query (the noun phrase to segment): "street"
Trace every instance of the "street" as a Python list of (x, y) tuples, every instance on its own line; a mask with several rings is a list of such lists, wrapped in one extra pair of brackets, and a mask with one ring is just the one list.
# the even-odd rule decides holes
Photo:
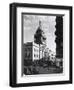
[(39, 74), (48, 74), (61, 73), (63, 72), (63, 68), (61, 68), (54, 66), (47, 66), (47, 64), (46, 64), (43, 66), (36, 65), (32, 66), (34, 65), (29, 66), (25, 66), (24, 69), (24, 74), (28, 75)]

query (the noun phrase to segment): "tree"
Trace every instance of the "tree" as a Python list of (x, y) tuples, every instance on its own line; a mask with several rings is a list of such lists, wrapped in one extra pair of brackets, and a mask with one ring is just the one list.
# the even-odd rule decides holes
[(46, 38), (44, 33), (42, 29), (41, 22), (40, 20), (39, 22), (39, 26), (34, 36), (34, 42), (38, 44), (39, 44), (39, 60), (40, 58), (40, 44), (45, 44)]

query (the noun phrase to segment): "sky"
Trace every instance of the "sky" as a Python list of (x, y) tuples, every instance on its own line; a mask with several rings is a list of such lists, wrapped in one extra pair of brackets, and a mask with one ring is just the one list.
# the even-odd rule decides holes
[(34, 40), (34, 34), (35, 34), (37, 29), (39, 25), (39, 19), (41, 22), (43, 32), (44, 31), (46, 38), (46, 42), (47, 48), (48, 48), (54, 52), (55, 52), (56, 48), (55, 37), (55, 33), (56, 27), (55, 29), (56, 21), (55, 23), (56, 16), (52, 16), (48, 15), (50, 16), (38, 15), (25, 15), (24, 13), (23, 18), (23, 43), (29, 42), (33, 42)]

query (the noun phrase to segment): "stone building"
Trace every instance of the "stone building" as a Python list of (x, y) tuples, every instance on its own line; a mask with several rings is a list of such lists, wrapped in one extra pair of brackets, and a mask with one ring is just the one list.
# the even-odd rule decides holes
[(23, 47), (23, 59), (26, 60), (30, 61), (39, 60), (39, 45), (38, 45), (33, 42), (28, 42), (24, 44)]

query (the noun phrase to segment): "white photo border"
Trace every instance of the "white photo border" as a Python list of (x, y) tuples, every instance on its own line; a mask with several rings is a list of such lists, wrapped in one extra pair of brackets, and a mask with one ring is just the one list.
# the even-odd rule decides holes
[[(70, 76), (69, 70), (69, 66), (70, 68), (69, 63), (69, 57), (70, 59), (69, 52), (69, 46), (70, 48), (69, 43), (70, 43), (69, 40), (70, 37), (69, 34), (70, 25), (69, 27), (70, 21), (69, 10), (51, 9), (33, 8), (29, 7), (31, 8), (27, 7), (23, 8), (25, 7), (17, 7), (17, 20), (16, 18), (17, 22), (16, 20), (17, 26), (17, 52), (16, 50), (17, 54), (16, 57), (17, 55), (17, 61), (16, 65), (17, 63), (16, 67), (17, 66), (16, 70), (17, 68), (16, 72), (17, 70), (16, 74), (18, 74), (16, 76), (17, 80), (17, 84), (22, 83), (32, 83), (41, 82), (45, 82), (60, 81), (64, 81), (69, 80), (69, 74)], [(22, 41), (21, 36), (22, 35), (21, 32), (22, 34), (21, 29), (22, 28), (21, 21), (22, 21), (21, 18), (21, 13), (41, 13), (48, 14), (46, 13), (51, 14), (51, 13), (54, 14), (63, 14), (64, 15), (64, 19), (63, 26), (64, 24), (63, 28), (64, 26), (63, 31), (63, 41), (64, 39), (63, 48), (63, 54), (64, 68), (64, 73), (62, 74), (55, 74), (51, 75), (53, 74), (49, 75), (50, 74), (44, 75), (35, 75), (31, 76), (33, 75), (29, 76), (26, 76), (22, 77), (21, 74), (21, 64), (22, 66), (21, 62), (22, 64), (21, 59), (21, 39)]]

